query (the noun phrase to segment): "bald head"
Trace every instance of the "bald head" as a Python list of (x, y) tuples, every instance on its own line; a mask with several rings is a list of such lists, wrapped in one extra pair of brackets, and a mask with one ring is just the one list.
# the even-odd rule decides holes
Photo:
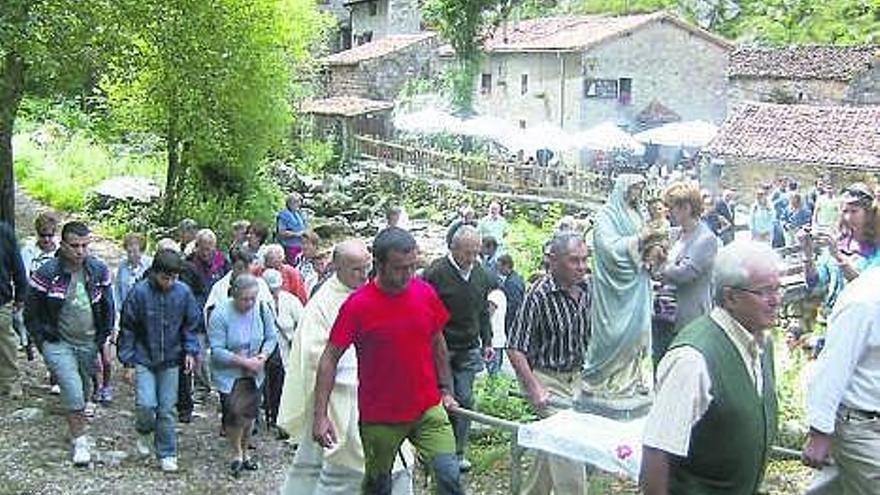
[(368, 274), (370, 270), (372, 262), (372, 257), (364, 243), (359, 240), (349, 240), (340, 243), (335, 246), (332, 259), (333, 263), (336, 268), (336, 275), (338, 279), (342, 284), (351, 289), (356, 289), (366, 283)]

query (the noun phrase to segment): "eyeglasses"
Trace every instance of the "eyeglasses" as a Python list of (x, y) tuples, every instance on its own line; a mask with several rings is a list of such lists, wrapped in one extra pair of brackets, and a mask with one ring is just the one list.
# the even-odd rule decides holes
[(730, 288), (754, 295), (764, 300), (767, 300), (771, 298), (782, 298), (784, 291), (780, 286), (757, 288), (751, 288), (735, 286), (731, 286)]

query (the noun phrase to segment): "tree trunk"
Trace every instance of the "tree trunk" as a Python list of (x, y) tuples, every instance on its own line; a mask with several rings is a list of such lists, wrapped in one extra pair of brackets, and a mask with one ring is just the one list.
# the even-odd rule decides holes
[(167, 156), (167, 161), (166, 180), (162, 218), (164, 222), (169, 225), (172, 223), (173, 206), (176, 202), (178, 183), (178, 178), (180, 171), (180, 145), (174, 120), (170, 120), (166, 136)]
[(6, 54), (0, 75), (0, 218), (14, 227), (15, 217), (15, 186), (14, 182), (12, 141), (15, 120), (24, 91), (24, 61), (12, 50)]

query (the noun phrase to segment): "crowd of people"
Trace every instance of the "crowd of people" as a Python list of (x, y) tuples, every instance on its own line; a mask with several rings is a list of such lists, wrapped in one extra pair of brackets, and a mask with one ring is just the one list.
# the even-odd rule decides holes
[[(791, 180), (758, 189), (747, 223), (750, 239), (737, 238), (735, 192), (726, 190), (716, 198), (692, 182), (675, 182), (648, 198), (646, 178), (633, 174), (618, 175), (610, 198), (587, 227), (566, 216), (545, 244), (541, 269), (524, 280), (515, 268), (502, 204), (493, 200), (482, 218), (465, 205), (446, 230), (447, 253), (424, 261), (401, 208), (390, 208), (386, 224), (369, 244), (355, 239), (340, 241), (325, 255), (296, 194), (290, 195), (272, 227), (242, 220), (230, 226), (228, 250), (219, 249), (217, 233), (188, 219), (179, 223), (176, 239), (160, 238), (150, 256), (144, 235), (126, 234), (116, 274), (88, 250), (92, 235), (86, 224), (43, 213), (35, 220), (36, 241), (20, 247), (10, 227), (0, 225), (0, 343), (0, 393), (21, 396), (17, 349), (43, 356), (51, 386), (63, 404), (74, 465), (89, 465), (88, 407), (113, 401), (114, 357), (135, 390), (136, 451), (156, 458), (161, 471), (178, 471), (176, 424), (192, 422), (194, 388), (218, 392), (221, 416), (219, 431), (229, 445), (229, 474), (235, 478), (260, 468), (251, 446), (257, 422), (298, 446), (280, 492), (287, 495), (344, 493), (411, 494), (416, 458), (427, 468), (438, 494), (464, 494), (460, 473), (469, 471), (469, 421), (456, 411), (474, 408), (474, 383), (479, 372), (502, 373), (505, 355), (535, 413), (544, 418), (582, 394), (604, 401), (653, 396), (644, 434), (642, 486), (646, 493), (752, 493), (759, 487), (776, 431), (777, 403), (771, 330), (782, 305), (782, 259), (774, 247), (799, 243), (803, 256), (805, 283), (821, 301), (827, 329), (807, 396), (808, 437), (803, 462), (818, 468), (829, 463), (810, 493), (874, 493), (880, 459), (880, 298), (873, 289), (880, 280), (876, 260), (880, 217), (873, 191), (858, 182), (834, 196), (827, 182), (819, 181), (814, 194), (801, 195)], [(563, 456), (538, 454), (526, 478), (525, 494), (585, 494), (589, 481), (586, 466)]]

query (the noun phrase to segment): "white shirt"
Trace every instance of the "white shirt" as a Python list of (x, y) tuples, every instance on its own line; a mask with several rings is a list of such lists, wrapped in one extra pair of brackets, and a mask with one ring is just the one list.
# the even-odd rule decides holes
[(473, 267), (472, 263), (469, 268), (465, 271), (461, 269), (461, 268), (457, 263), (451, 253), (447, 257), (450, 262), (462, 278), (466, 283), (468, 281)]
[(506, 347), (505, 319), (507, 308), (507, 302), (506, 297), (500, 289), (494, 289), (488, 294), (487, 299), (494, 307), (490, 317), (492, 332), (492, 339), (491, 344), (493, 348), (502, 348)]
[[(713, 399), (711, 392), (711, 378), (704, 356), (691, 346), (681, 346), (668, 352), (660, 362), (657, 372), (657, 393), (645, 426), (643, 444), (681, 457), (688, 455), (692, 429), (708, 409)], [(719, 325), (733, 343), (740, 358), (746, 366), (759, 396), (763, 395), (763, 373), (761, 364), (762, 348), (753, 336), (723, 308), (717, 307), (708, 316)]]
[(825, 346), (815, 364), (807, 392), (806, 403), (807, 420), (810, 426), (823, 433), (833, 433), (836, 413), (841, 404), (853, 409), (880, 413), (880, 291), (880, 267), (874, 267), (867, 270), (846, 286), (836, 302), (828, 327)]

